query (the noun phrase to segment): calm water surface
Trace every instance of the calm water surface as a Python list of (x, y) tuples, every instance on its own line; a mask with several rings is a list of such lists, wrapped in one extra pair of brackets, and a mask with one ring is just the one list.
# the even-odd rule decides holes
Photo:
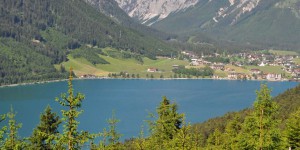
[[(76, 92), (80, 92), (84, 94), (86, 98), (83, 102), (82, 108), (84, 112), (80, 117), (80, 129), (95, 132), (100, 132), (103, 128), (108, 127), (106, 121), (115, 109), (116, 117), (122, 121), (118, 125), (119, 132), (124, 135), (123, 139), (133, 137), (138, 135), (140, 128), (145, 122), (148, 112), (154, 112), (162, 98), (162, 96), (166, 96), (173, 101), (179, 104), (179, 112), (184, 112), (188, 121), (192, 123), (202, 122), (210, 118), (222, 115), (229, 111), (235, 111), (250, 107), (255, 99), (255, 90), (259, 89), (261, 82), (255, 81), (237, 81), (215, 80), (96, 80), (78, 80), (74, 81), (74, 88)], [(54, 98), (67, 91), (67, 82), (57, 82), (53, 83), (0, 88), (0, 114), (7, 113), (12, 105), (17, 114), (17, 121), (22, 123), (23, 127), (19, 130), (22, 137), (30, 135), (34, 127), (38, 124), (40, 115), (48, 104), (59, 114), (62, 107), (54, 100)], [(298, 83), (294, 82), (268, 82), (268, 86), (272, 88), (272, 95), (275, 96), (289, 88), (295, 87)]]

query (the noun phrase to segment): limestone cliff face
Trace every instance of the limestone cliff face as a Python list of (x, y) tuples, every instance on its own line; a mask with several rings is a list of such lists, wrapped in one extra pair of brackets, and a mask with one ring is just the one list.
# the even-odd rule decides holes
[(226, 5), (220, 8), (216, 15), (213, 19), (216, 22), (218, 22), (218, 20), (225, 18), (231, 15), (234, 15), (233, 19), (231, 21), (231, 25), (237, 22), (241, 15), (245, 14), (250, 12), (260, 4), (258, 3), (262, 0), (229, 0), (229, 3)]
[(142, 23), (145, 24), (150, 25), (156, 22), (165, 18), (171, 13), (178, 11), (183, 10), (194, 5), (199, 1), (197, 0), (116, 0), (116, 1), (123, 10), (130, 16), (137, 19)]

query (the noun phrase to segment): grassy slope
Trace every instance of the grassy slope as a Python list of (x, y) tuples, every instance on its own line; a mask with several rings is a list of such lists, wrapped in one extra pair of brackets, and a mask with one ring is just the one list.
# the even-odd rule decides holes
[[(156, 77), (159, 77), (162, 73), (164, 77), (168, 77), (172, 74), (172, 65), (186, 65), (189, 63), (188, 62), (180, 60), (161, 58), (160, 58), (156, 60), (152, 60), (148, 58), (143, 58), (144, 63), (142, 64), (133, 59), (118, 59), (107, 56), (100, 55), (98, 56), (102, 58), (109, 62), (111, 64), (101, 64), (93, 65), (86, 60), (82, 58), (77, 58), (75, 59), (70, 56), (68, 58), (70, 60), (62, 64), (67, 68), (68, 68), (72, 66), (76, 75), (79, 76), (86, 74), (91, 74), (99, 76), (105, 76), (109, 73), (118, 73), (122, 71), (124, 72), (128, 72), (130, 74), (139, 74), (141, 78), (142, 77), (146, 77), (146, 74), (153, 74), (155, 78)], [(163, 72), (150, 73), (146, 70), (151, 67), (153, 67), (158, 69)]]
[[(143, 64), (132, 57), (125, 58), (121, 56), (123, 52), (118, 51), (113, 48), (108, 47), (101, 50), (106, 55), (97, 55), (101, 58), (110, 63), (108, 64), (98, 64), (94, 65), (85, 59), (83, 58), (74, 58), (69, 54), (69, 61), (64, 63), (63, 62), (64, 66), (68, 68), (72, 66), (77, 76), (81, 76), (85, 74), (90, 74), (98, 76), (106, 76), (110, 73), (126, 72), (130, 74), (138, 74), (142, 77), (146, 77), (147, 73), (148, 75), (153, 74), (158, 79), (162, 74), (165, 78), (169, 78), (172, 74), (172, 65), (183, 65), (189, 68), (200, 68), (205, 67), (204, 65), (196, 66), (188, 66), (188, 62), (180, 60), (163, 58), (159, 58), (156, 60), (152, 60), (143, 56)], [(242, 73), (246, 74), (251, 75), (250, 69), (256, 68), (261, 70), (265, 73), (285, 73), (280, 66), (266, 66), (262, 67), (258, 66), (251, 66), (239, 67), (232, 65), (227, 65), (224, 67), (234, 69), (238, 73)], [(275, 53), (279, 55), (288, 54), (293, 55), (298, 53), (287, 51), (270, 50), (271, 53)], [(216, 70), (214, 73), (220, 77), (227, 77), (229, 71), (224, 71)], [(147, 72), (147, 69), (152, 67), (157, 68), (160, 72), (152, 73)], [(61, 65), (55, 65), (55, 66), (58, 71)]]
[(295, 56), (299, 55), (297, 52), (291, 51), (275, 50), (269, 50), (269, 52), (273, 54), (282, 56), (287, 55), (291, 55)]
[(300, 58), (296, 58), (293, 60), (295, 63), (295, 64), (300, 65)]
[(253, 69), (259, 69), (265, 73), (285, 73), (281, 68), (281, 66), (263, 66), (265, 67), (257, 66), (247, 66), (247, 68), (248, 70)]

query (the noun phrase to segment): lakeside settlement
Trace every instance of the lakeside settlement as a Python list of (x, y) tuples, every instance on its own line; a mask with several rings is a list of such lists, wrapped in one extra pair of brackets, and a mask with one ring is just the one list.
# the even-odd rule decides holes
[[(85, 74), (78, 77), (83, 79), (94, 78), (118, 78), (127, 79), (131, 78), (135, 79), (139, 78), (148, 79), (210, 79), (237, 80), (256, 80), (279, 81), (298, 81), (300, 78), (300, 72), (299, 57), (297, 53), (290, 52), (286, 51), (257, 51), (247, 52), (231, 54), (221, 54), (217, 53), (206, 55), (202, 54), (200, 56), (190, 51), (181, 51), (181, 60), (187, 61), (189, 65), (181, 66), (183, 65), (171, 64), (172, 71), (166, 71), (158, 67), (148, 67), (143, 73), (144, 76), (138, 73), (130, 73), (125, 70), (117, 73), (116, 72), (110, 73), (106, 76), (98, 76), (91, 74)], [(214, 71), (212, 74), (206, 75), (200, 75), (198, 76), (183, 72), (182, 74), (175, 71), (179, 68), (187, 69), (195, 69), (200, 70), (204, 68), (209, 68)], [(161, 57), (157, 57), (160, 59), (177, 59), (179, 58)], [(167, 73), (170, 76), (166, 76)]]

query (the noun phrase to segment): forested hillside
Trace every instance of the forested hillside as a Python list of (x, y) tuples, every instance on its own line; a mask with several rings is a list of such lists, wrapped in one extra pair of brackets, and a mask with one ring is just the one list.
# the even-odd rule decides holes
[(72, 53), (73, 50), (82, 46), (97, 47), (101, 48), (108, 47), (113, 47), (120, 50), (128, 51), (146, 56), (153, 59), (157, 55), (170, 55), (174, 49), (163, 42), (152, 37), (122, 26), (117, 22), (104, 15), (82, 0), (66, 0), (62, 1), (56, 0), (43, 1), (35, 0), (1, 0), (0, 3), (0, 50), (1, 63), (0, 66), (0, 85), (5, 84), (9, 84), (47, 79), (62, 78), (66, 77), (63, 66), (54, 68), (54, 64), (59, 64), (67, 59), (67, 54)]
[(295, 50), (299, 50), (300, 46), (298, 41), (300, 33), (299, 28), (300, 24), (299, 9), (300, 0), (250, 0), (236, 1), (226, 0), (222, 1), (214, 0), (199, 0), (197, 4), (193, 7), (191, 7), (184, 11), (179, 11), (169, 15), (169, 16), (164, 19), (153, 24), (152, 27), (163, 31), (181, 35), (195, 36), (192, 42), (202, 42), (201, 40), (202, 34), (206, 34), (216, 39), (227, 41), (230, 43), (238, 43), (251, 46), (256, 46), (260, 48), (271, 48)]

